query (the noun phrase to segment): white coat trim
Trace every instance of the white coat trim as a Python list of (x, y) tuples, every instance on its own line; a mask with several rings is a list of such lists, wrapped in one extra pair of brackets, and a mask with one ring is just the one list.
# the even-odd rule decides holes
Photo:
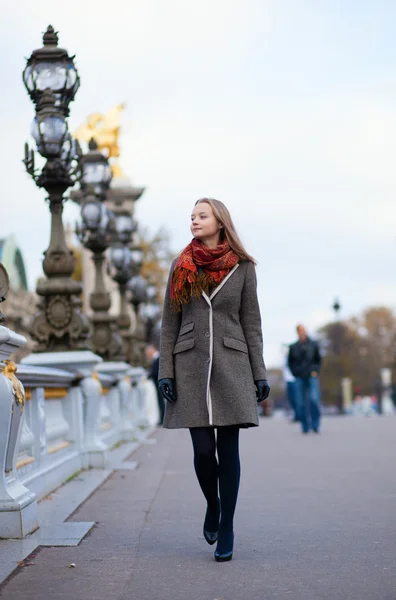
[(239, 266), (239, 263), (237, 263), (230, 272), (222, 281), (212, 292), (210, 296), (210, 300), (212, 300), (214, 297), (220, 290), (227, 281)]
[(208, 412), (209, 420), (209, 425), (213, 425), (213, 411), (211, 395), (210, 390), (210, 386), (211, 374), (213, 362), (213, 347), (214, 343), (213, 336), (213, 310), (211, 301), (217, 293), (222, 287), (233, 273), (238, 267), (240, 263), (238, 263), (223, 280), (220, 285), (215, 288), (209, 298), (203, 290), (202, 294), (205, 300), (209, 306), (209, 332), (210, 336), (209, 341), (209, 357), (210, 359), (208, 373), (206, 391), (206, 400)]

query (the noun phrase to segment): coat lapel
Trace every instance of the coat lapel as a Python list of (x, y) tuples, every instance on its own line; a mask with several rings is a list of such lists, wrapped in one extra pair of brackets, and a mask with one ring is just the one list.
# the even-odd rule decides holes
[(211, 301), (224, 285), (236, 270), (239, 266), (239, 263), (237, 263), (224, 279), (221, 282), (211, 293), (209, 299)]

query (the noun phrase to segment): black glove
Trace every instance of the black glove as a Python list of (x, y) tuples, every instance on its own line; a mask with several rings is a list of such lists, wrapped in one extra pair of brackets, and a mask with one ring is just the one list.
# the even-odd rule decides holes
[(257, 390), (256, 394), (257, 396), (257, 402), (259, 403), (267, 399), (269, 395), (271, 389), (267, 379), (263, 379), (265, 380), (256, 380), (255, 382)]
[(171, 378), (163, 378), (159, 380), (159, 389), (163, 397), (170, 403), (176, 402), (176, 397), (175, 380)]

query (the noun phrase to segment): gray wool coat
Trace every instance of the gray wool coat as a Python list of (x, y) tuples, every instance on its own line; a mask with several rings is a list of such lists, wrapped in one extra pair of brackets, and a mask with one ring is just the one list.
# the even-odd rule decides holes
[(214, 290), (184, 305), (181, 312), (173, 311), (170, 304), (170, 287), (174, 262), (170, 274), (164, 304), (161, 333), (159, 379), (174, 378), (176, 385), (177, 401), (173, 404), (167, 403), (163, 427), (168, 428), (184, 428), (238, 425), (248, 427), (258, 425), (258, 419), (255, 380), (266, 379), (266, 371), (264, 363), (260, 312), (257, 298), (255, 265), (249, 261), (240, 261)]

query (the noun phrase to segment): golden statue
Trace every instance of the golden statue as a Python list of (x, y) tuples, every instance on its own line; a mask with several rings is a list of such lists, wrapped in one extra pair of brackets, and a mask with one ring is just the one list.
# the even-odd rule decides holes
[[(121, 113), (125, 108), (125, 102), (112, 107), (106, 114), (95, 113), (88, 116), (86, 122), (78, 127), (72, 136), (80, 142), (88, 142), (92, 137), (96, 141), (99, 150), (107, 149), (107, 158), (117, 159), (120, 155), (120, 149), (118, 141), (120, 130)], [(110, 162), (114, 177), (122, 177), (122, 171), (117, 162)]]

